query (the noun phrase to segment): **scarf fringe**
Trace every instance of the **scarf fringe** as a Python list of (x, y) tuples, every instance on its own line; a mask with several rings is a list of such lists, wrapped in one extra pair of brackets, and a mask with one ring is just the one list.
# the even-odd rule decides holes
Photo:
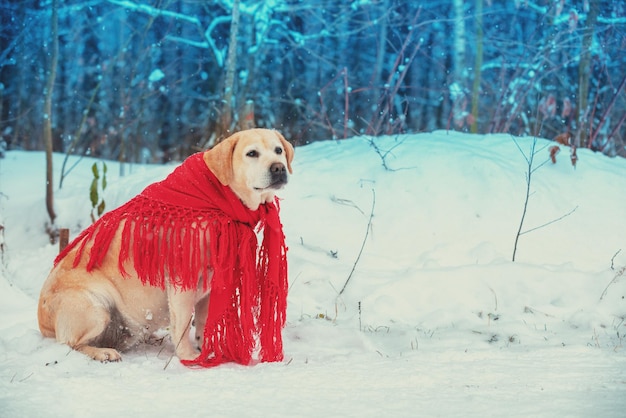
[[(284, 360), (282, 332), (286, 320), (287, 270), (286, 248), (279, 217), (278, 199), (274, 205), (267, 205), (258, 229), (263, 231), (263, 240), (257, 254), (257, 245), (256, 234), (250, 229), (246, 228), (230, 236), (240, 243), (239, 252), (235, 253), (239, 259), (235, 265), (246, 266), (249, 270), (235, 270), (232, 275), (225, 271), (215, 270), (212, 286), (208, 318), (214, 318), (212, 323), (206, 322), (202, 351), (195, 360), (181, 362), (188, 367), (211, 367), (226, 362), (234, 362), (246, 365), (251, 364), (256, 346), (254, 337), (258, 337), (259, 346), (259, 361), (264, 362), (276, 362)], [(234, 283), (216, 282), (216, 277), (225, 278)], [(220, 254), (212, 249), (211, 253), (220, 259)], [(221, 248), (233, 248), (224, 242)], [(230, 261), (223, 264), (222, 267), (232, 265)], [(254, 270), (254, 262), (249, 261), (259, 260)], [(249, 236), (244, 237), (240, 236), (242, 232)], [(217, 259), (212, 265), (217, 266)], [(257, 280), (250, 280), (251, 276)]]
[[(282, 330), (286, 321), (286, 296), (288, 291), (287, 272), (287, 248), (284, 242), (284, 237), (278, 214), (279, 208), (277, 199), (276, 201), (276, 216), (266, 218), (267, 225), (265, 227), (265, 231), (274, 231), (274, 234), (265, 234), (263, 242), (259, 252), (257, 272), (257, 277), (271, 277), (275, 280), (265, 280), (261, 285), (261, 293), (263, 297), (260, 303), (259, 323), (262, 328), (259, 333), (260, 337), (260, 351), (259, 356), (261, 361), (268, 362), (282, 361), (284, 357), (283, 352)], [(271, 248), (278, 248), (280, 251), (267, 252)], [(278, 239), (278, 243), (272, 242)]]
[[(225, 216), (218, 211), (209, 216), (213, 221), (201, 221), (208, 218), (206, 212), (181, 208), (156, 202), (139, 195), (125, 205), (106, 215), (86, 230), (56, 258), (55, 264), (78, 245), (73, 267), (77, 267), (83, 256), (87, 243), (92, 243), (86, 266), (86, 271), (92, 271), (103, 263), (120, 226), (122, 225), (118, 269), (125, 278), (129, 277), (127, 270), (130, 262), (144, 284), (165, 289), (167, 279), (180, 290), (194, 290), (201, 281), (205, 290), (209, 288), (209, 271), (210, 261), (208, 247), (209, 237), (214, 229), (217, 235), (215, 223)], [(197, 222), (188, 222), (194, 218)]]

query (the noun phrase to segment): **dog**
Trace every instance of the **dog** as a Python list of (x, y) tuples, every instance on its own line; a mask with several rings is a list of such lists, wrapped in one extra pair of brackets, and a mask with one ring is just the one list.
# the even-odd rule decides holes
[[(111, 243), (99, 266), (89, 270), (85, 256), (75, 261), (79, 251), (90, 253), (94, 242), (87, 242), (82, 249), (74, 247), (54, 266), (42, 287), (38, 307), (38, 319), (40, 331), (44, 337), (53, 338), (100, 362), (120, 361), (122, 352), (149, 338), (155, 332), (168, 326), (177, 357), (181, 360), (192, 360), (199, 354), (190, 337), (191, 319), (195, 312), (196, 341), (201, 339), (210, 299), (210, 287), (199, 285), (192, 289), (181, 290), (168, 281), (163, 287), (147, 285), (140, 279), (131, 259), (142, 254), (130, 254), (130, 260), (124, 264), (124, 275), (120, 270), (120, 252), (123, 248), (121, 224), (114, 233)], [(247, 208), (255, 212), (261, 204), (273, 202), (276, 192), (287, 183), (294, 154), (294, 147), (277, 131), (265, 129), (252, 129), (236, 133), (202, 154), (202, 160), (222, 185), (229, 187)]]

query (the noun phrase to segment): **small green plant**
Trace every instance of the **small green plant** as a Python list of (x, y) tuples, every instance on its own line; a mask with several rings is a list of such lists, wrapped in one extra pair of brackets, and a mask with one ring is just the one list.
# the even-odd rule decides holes
[(92, 166), (93, 179), (90, 188), (90, 200), (92, 205), (91, 214), (91, 218), (93, 223), (104, 213), (105, 207), (105, 202), (101, 192), (105, 190), (107, 185), (107, 181), (106, 177), (107, 169), (106, 163), (102, 162), (102, 176), (99, 170), (96, 162)]

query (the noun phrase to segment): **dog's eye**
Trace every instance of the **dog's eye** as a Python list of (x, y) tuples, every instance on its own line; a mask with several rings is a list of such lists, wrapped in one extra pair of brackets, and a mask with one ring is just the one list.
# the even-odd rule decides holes
[(251, 150), (245, 155), (252, 158), (257, 158), (259, 155), (258, 151), (254, 150)]
[(280, 147), (276, 147), (275, 149), (275, 153), (278, 155), (281, 155), (283, 151), (284, 150)]

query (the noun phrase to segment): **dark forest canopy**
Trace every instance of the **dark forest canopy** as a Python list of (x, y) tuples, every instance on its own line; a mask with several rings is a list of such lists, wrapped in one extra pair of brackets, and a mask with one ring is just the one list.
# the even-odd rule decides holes
[(380, 0), (269, 0), (159, 0), (59, 0), (58, 18), (59, 53), (51, 116), (44, 113), (44, 97), (50, 68), (52, 43), (51, 2), (46, 0), (4, 0), (0, 6), (0, 133), (10, 148), (41, 149), (44, 118), (51, 118), (55, 150), (83, 153), (129, 161), (161, 161), (179, 159), (234, 130), (253, 125), (279, 129), (296, 144), (322, 139), (450, 129), (483, 133), (537, 134), (551, 139), (567, 131), (578, 145), (591, 147), (611, 155), (623, 154), (626, 128), (626, 3), (622, 0), (456, 0), (424, 1)]

